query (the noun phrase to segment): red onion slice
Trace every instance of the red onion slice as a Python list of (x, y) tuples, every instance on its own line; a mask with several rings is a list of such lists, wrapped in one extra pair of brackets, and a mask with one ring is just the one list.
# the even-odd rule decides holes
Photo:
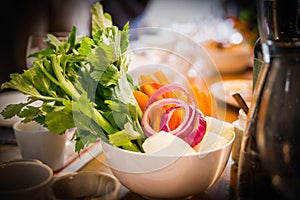
[(174, 106), (166, 110), (166, 112), (164, 112), (161, 118), (160, 129), (162, 131), (170, 132), (171, 130), (169, 126), (169, 122), (170, 122), (172, 116), (176, 109), (181, 108), (183, 107), (181, 106)]
[[(157, 89), (150, 97), (145, 107), (145, 111), (152, 104), (156, 101), (159, 101), (156, 99), (166, 93), (171, 92), (177, 91), (181, 92), (187, 96), (189, 102), (190, 102), (192, 109), (184, 109), (186, 110), (186, 114), (184, 119), (180, 125), (175, 129), (169, 132), (177, 136), (180, 135), (183, 137), (189, 133), (188, 131), (192, 128), (192, 124), (196, 116), (196, 108), (194, 100), (190, 94), (186, 89), (181, 86), (174, 84), (167, 84), (163, 86)], [(161, 100), (170, 99), (172, 98), (163, 98), (165, 99), (161, 99)], [(182, 100), (186, 105), (188, 103)]]
[(175, 135), (177, 136), (183, 133), (190, 126), (184, 126), (191, 123), (189, 119), (191, 119), (188, 117), (191, 117), (191, 110), (189, 105), (184, 101), (180, 99), (170, 98), (164, 98), (166, 99), (161, 99), (154, 102), (147, 107), (148, 108), (144, 110), (142, 121), (142, 127), (145, 133), (148, 137), (155, 134), (157, 132), (153, 130), (149, 123), (149, 113), (150, 115), (153, 111), (154, 113), (156, 112), (152, 110), (157, 110), (167, 105), (173, 104), (182, 106), (186, 111), (186, 114), (183, 121), (177, 128), (172, 131), (169, 131), (170, 133)]
[(195, 103), (193, 98), (191, 96), (189, 92), (184, 88), (178, 85), (174, 84), (167, 84), (163, 86), (158, 88), (150, 97), (146, 104), (145, 109), (147, 109), (147, 107), (155, 101), (157, 100), (157, 98), (166, 93), (170, 92), (179, 91), (183, 93), (187, 96), (189, 101), (190, 101), (191, 106), (195, 107)]
[(189, 134), (186, 137), (182, 138), (185, 141), (192, 147), (196, 146), (199, 142), (201, 142), (206, 132), (206, 128), (207, 124), (205, 120), (204, 116), (201, 112), (201, 111), (197, 109), (197, 118), (196, 122), (198, 123), (195, 129)]
[[(193, 130), (189, 131), (191, 132), (184, 137), (181, 136), (183, 135), (176, 135), (181, 138), (185, 141), (192, 147), (196, 146), (203, 138), (206, 131), (206, 122), (204, 116), (201, 111), (197, 109), (197, 114), (195, 122), (195, 125), (190, 128)], [(181, 108), (181, 106), (175, 106), (169, 109), (162, 115), (161, 128), (162, 131), (171, 132), (169, 127), (168, 125), (173, 113), (177, 108)], [(191, 128), (195, 127), (194, 128), (194, 129)]]
[[(201, 111), (196, 108), (195, 103), (189, 92), (184, 88), (180, 86), (172, 84), (168, 84), (157, 89), (155, 93), (150, 97), (148, 101), (143, 114), (142, 123), (142, 127), (145, 133), (148, 137), (156, 133), (150, 125), (149, 122), (149, 115), (156, 112), (154, 111), (160, 109), (163, 107), (170, 104), (175, 105), (163, 113), (161, 117), (160, 128), (161, 131), (165, 131), (170, 133), (181, 138), (185, 141), (192, 147), (198, 144), (203, 138), (206, 131), (206, 122), (204, 117)], [(183, 108), (185, 111), (185, 115), (180, 125), (171, 131), (168, 124), (171, 117), (174, 111), (179, 108)], [(186, 95), (190, 104), (182, 99), (172, 98), (165, 98), (157, 100), (160, 96), (168, 92), (172, 92), (175, 91), (179, 91)]]

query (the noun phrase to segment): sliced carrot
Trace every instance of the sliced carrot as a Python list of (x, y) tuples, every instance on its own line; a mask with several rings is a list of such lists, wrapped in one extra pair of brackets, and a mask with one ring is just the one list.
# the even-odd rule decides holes
[(170, 130), (174, 130), (175, 129), (179, 126), (182, 121), (183, 110), (180, 108), (179, 108), (175, 110), (169, 121), (169, 125), (168, 123)]
[[(161, 85), (165, 85), (171, 83), (163, 71), (156, 71), (154, 74), (154, 75)], [(164, 98), (179, 98), (180, 94), (180, 92), (176, 91), (172, 91), (174, 92), (168, 92), (163, 95)]]
[(149, 98), (156, 90), (155, 86), (154, 88), (152, 84), (142, 84), (144, 85), (140, 85), (140, 91), (147, 95)]
[[(142, 91), (150, 97), (155, 91), (157, 89), (163, 85), (169, 84), (170, 82), (164, 72), (160, 71), (153, 72), (156, 79), (152, 78), (151, 75), (147, 75), (147, 74), (140, 75), (140, 82), (144, 84), (140, 86), (141, 91)], [(182, 120), (182, 109), (176, 109), (170, 119), (168, 124), (171, 130), (173, 130), (179, 126)], [(160, 125), (161, 117), (162, 113), (163, 113), (168, 109), (175, 106), (171, 104), (163, 107), (164, 109), (159, 112), (161, 113), (157, 113), (156, 118), (152, 119), (152, 122), (154, 128), (158, 130)], [(179, 94), (175, 91), (171, 91), (163, 94), (162, 97), (158, 97), (161, 98), (179, 98)]]
[(174, 92), (167, 92), (163, 94), (163, 97), (166, 98), (178, 98)]
[(207, 116), (212, 116), (213, 111), (212, 96), (212, 95), (209, 91), (207, 94), (208, 105), (209, 107), (207, 114)]
[(159, 83), (150, 76), (152, 75), (145, 74), (141, 74), (140, 77), (140, 85), (148, 84), (155, 88), (156, 89), (160, 87), (162, 85)]
[(139, 76), (140, 82), (140, 90), (144, 93), (148, 95), (150, 97), (155, 91), (157, 89), (162, 86), (161, 85), (161, 84), (152, 77), (151, 75), (147, 74), (142, 74)]
[(151, 122), (153, 130), (157, 132), (159, 132), (161, 127), (161, 122), (162, 116), (165, 111), (164, 108), (158, 108), (156, 111), (154, 116), (153, 117)]
[(152, 85), (153, 88), (157, 89), (162, 86), (160, 83), (154, 82), (152, 83), (148, 83), (151, 85)]
[(140, 82), (141, 85), (152, 83), (154, 83), (155, 82), (152, 76), (148, 74), (142, 74), (139, 76)]
[(146, 105), (149, 98), (146, 94), (140, 91), (135, 90), (133, 93), (136, 100), (138, 104), (142, 111), (143, 111)]
[(207, 94), (205, 92), (197, 90), (194, 90), (195, 93), (197, 98), (197, 106), (200, 111), (205, 115), (203, 116), (211, 116), (212, 112), (211, 105), (211, 100), (210, 96), (207, 96)]
[(170, 83), (170, 82), (167, 77), (164, 73), (165, 72), (160, 71), (156, 71), (154, 74), (155, 78), (156, 77), (160, 84), (165, 85)]

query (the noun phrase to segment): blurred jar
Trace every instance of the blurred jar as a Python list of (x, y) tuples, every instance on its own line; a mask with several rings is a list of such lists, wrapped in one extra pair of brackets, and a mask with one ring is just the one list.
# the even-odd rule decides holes
[(235, 133), (235, 140), (232, 149), (232, 160), (236, 162), (237, 163), (239, 162), (239, 158), (241, 146), (241, 144), (244, 134), (246, 126), (246, 120), (247, 116), (245, 112), (241, 109), (240, 108), (238, 118), (237, 120), (233, 122)]

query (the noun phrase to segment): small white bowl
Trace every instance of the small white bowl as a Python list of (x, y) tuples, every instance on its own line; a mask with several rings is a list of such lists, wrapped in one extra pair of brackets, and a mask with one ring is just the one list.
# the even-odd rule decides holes
[(179, 156), (174, 156), (138, 153), (121, 149), (113, 146), (104, 142), (102, 142), (103, 151), (109, 166), (113, 173), (124, 186), (130, 190), (147, 198), (152, 198), (157, 199), (162, 198), (167, 198), (171, 199), (178, 198), (184, 198), (201, 193), (212, 186), (219, 178), (225, 168), (228, 161), (235, 136), (233, 131), (224, 136), (224, 131), (216, 134), (221, 134), (228, 139), (228, 143), (219, 147), (199, 153), (187, 154)]

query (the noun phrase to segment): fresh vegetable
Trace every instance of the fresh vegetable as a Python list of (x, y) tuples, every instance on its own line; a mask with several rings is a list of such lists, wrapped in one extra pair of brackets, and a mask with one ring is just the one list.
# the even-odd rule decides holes
[[(144, 110), (142, 121), (142, 127), (147, 137), (149, 137), (156, 134), (158, 130), (154, 130), (152, 125), (152, 115), (161, 118), (159, 131), (163, 131), (168, 132), (182, 139), (188, 143), (192, 147), (198, 144), (202, 139), (205, 133), (206, 129), (206, 122), (202, 113), (195, 105), (195, 103), (192, 97), (188, 91), (182, 87), (178, 85), (172, 84), (167, 84), (157, 89), (154, 94), (151, 95)], [(172, 131), (169, 126), (169, 122), (175, 110), (180, 108), (184, 110), (184, 116), (182, 122)], [(171, 91), (181, 92), (186, 97), (187, 101), (179, 98), (167, 98), (157, 99), (161, 96), (166, 93), (168, 93)], [(157, 111), (164, 107), (172, 105), (172, 107), (170, 107), (159, 117)]]
[[(196, 109), (200, 106), (204, 107), (207, 114), (211, 109), (204, 106), (211, 106), (204, 92), (200, 91), (194, 85), (191, 92), (196, 93), (196, 102), (189, 92), (185, 88), (171, 83), (163, 71), (156, 71), (153, 73), (154, 77), (149, 74), (143, 74), (139, 76), (140, 90), (145, 91), (145, 85), (151, 88), (151, 92), (142, 93), (143, 95), (135, 95), (137, 100), (142, 107), (143, 114), (142, 127), (147, 137), (149, 137), (161, 131), (165, 131), (181, 138), (193, 147), (201, 141), (205, 133), (206, 125), (201, 109)], [(149, 99), (143, 96), (148, 94)]]
[(164, 85), (172, 83), (168, 80), (168, 79), (166, 75), (161, 71), (156, 71), (154, 74), (157, 79), (158, 80), (160, 84)]
[(134, 90), (136, 91), (133, 91), (134, 96), (137, 101), (139, 106), (142, 109), (140, 110), (144, 110), (149, 99), (149, 97), (144, 93), (138, 90)]
[(154, 84), (149, 83), (151, 84), (144, 84), (140, 86), (141, 93), (142, 92), (144, 93), (149, 97), (154, 93), (157, 88), (152, 85)]
[(156, 89), (160, 87), (161, 85), (154, 80), (150, 75), (143, 74), (139, 77), (140, 79), (139, 90), (145, 94), (149, 97), (154, 93)]
[[(10, 118), (16, 115), (23, 118), (23, 122), (35, 121), (47, 127), (49, 130), (58, 134), (62, 134), (68, 129), (76, 127), (74, 138), (76, 142), (76, 151), (78, 152), (91, 143), (95, 142), (99, 138), (112, 144), (128, 150), (137, 151), (143, 151), (141, 145), (145, 137), (139, 122), (142, 116), (142, 112), (135, 99), (132, 92), (134, 87), (132, 83), (131, 78), (127, 73), (129, 57), (125, 53), (127, 49), (129, 41), (129, 26), (128, 22), (121, 31), (115, 26), (112, 25), (112, 20), (109, 14), (103, 12), (102, 5), (98, 2), (93, 5), (91, 10), (92, 14), (92, 38), (86, 36), (79, 38), (76, 37), (76, 27), (73, 28), (68, 38), (65, 42), (59, 40), (53, 34), (48, 34), (48, 40), (46, 41), (50, 46), (50, 48), (35, 53), (29, 56), (37, 58), (32, 67), (20, 74), (11, 74), (11, 80), (2, 84), (1, 88), (4, 89), (8, 88), (17, 90), (29, 96), (28, 102), (24, 103), (7, 106), (1, 113), (5, 118)], [(42, 101), (42, 105), (38, 107), (30, 106), (31, 102)]]
[[(159, 71), (154, 75), (157, 80), (148, 75), (141, 76), (141, 83), (138, 87), (133, 84), (132, 78), (128, 73), (129, 54), (126, 53), (129, 42), (129, 26), (128, 22), (121, 31), (112, 24), (111, 16), (103, 12), (102, 5), (98, 2), (92, 6), (92, 36), (76, 38), (76, 27), (73, 27), (67, 41), (61, 41), (52, 34), (48, 34), (48, 38), (45, 42), (49, 44), (49, 48), (29, 55), (37, 58), (32, 67), (19, 74), (11, 74), (11, 80), (2, 84), (0, 89), (15, 89), (29, 96), (28, 101), (23, 103), (9, 105), (0, 113), (7, 119), (16, 115), (22, 118), (24, 122), (36, 121), (55, 133), (63, 134), (69, 129), (75, 127), (74, 139), (76, 143), (75, 151), (79, 152), (84, 148), (99, 139), (121, 148), (132, 151), (145, 152), (142, 145), (146, 137), (150, 137), (158, 132), (163, 131), (183, 139), (192, 147), (199, 143), (205, 134), (206, 122), (201, 111), (197, 108), (197, 104), (187, 90), (180, 86), (170, 83), (165, 74)], [(42, 101), (40, 106), (31, 106), (34, 101)]]
[(189, 145), (185, 141), (174, 135), (167, 132), (161, 131), (150, 137), (149, 137), (144, 141), (143, 146), (145, 153), (157, 154), (162, 155), (177, 155), (192, 154), (197, 152)]
[(196, 97), (197, 105), (198, 109), (202, 111), (202, 113), (206, 116), (211, 116), (212, 114), (212, 113), (211, 96), (203, 91), (200, 91), (197, 87), (193, 86), (192, 88), (194, 93)]

